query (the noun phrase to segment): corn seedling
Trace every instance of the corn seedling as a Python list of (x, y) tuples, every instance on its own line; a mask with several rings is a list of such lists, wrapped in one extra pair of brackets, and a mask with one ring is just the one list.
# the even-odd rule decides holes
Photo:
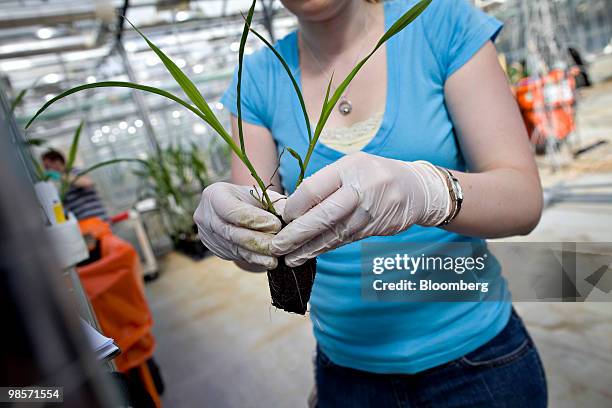
[(313, 134), (311, 128), (302, 93), (296, 80), (289, 67), (277, 50), (264, 37), (251, 27), (251, 21), (247, 18), (246, 24), (249, 26), (249, 30), (265, 44), (272, 52), (282, 65), (290, 79), (301, 106), (308, 133), (309, 147), (303, 160), (292, 148), (286, 148), (290, 153), (298, 162), (300, 169), (300, 174), (297, 181), (296, 188), (302, 182), (312, 154), (317, 143), (320, 135), (335, 106), (352, 80), (363, 66), (382, 45), (392, 37), (401, 31), (411, 23), (428, 7), (432, 0), (422, 0), (399, 18), (385, 33), (379, 40), (372, 50), (362, 59), (357, 64), (337, 87), (330, 98), (330, 91), (333, 79), (333, 72), (328, 84), (321, 112)]
[(193, 143), (189, 149), (179, 146), (171, 146), (161, 151), (159, 158), (157, 155), (146, 160), (146, 165), (134, 171), (135, 175), (146, 181), (145, 186), (146, 196), (153, 196), (165, 215), (164, 220), (169, 234), (175, 242), (182, 237), (188, 237), (197, 240), (197, 233), (193, 233), (193, 220), (192, 215), (197, 206), (200, 193), (209, 183), (209, 177), (207, 167), (202, 157), (204, 153)]

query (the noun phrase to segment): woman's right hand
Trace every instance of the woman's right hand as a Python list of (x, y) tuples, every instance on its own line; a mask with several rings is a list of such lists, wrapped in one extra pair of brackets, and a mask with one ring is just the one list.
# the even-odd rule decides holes
[[(240, 267), (252, 271), (263, 271), (267, 269), (274, 269), (277, 265), (277, 258), (270, 254), (270, 243), (273, 236), (282, 228), (281, 221), (274, 215), (264, 210), (261, 203), (251, 195), (252, 187), (246, 186), (240, 186), (223, 182), (217, 182), (204, 189), (199, 205), (194, 214), (194, 220), (198, 228), (198, 235), (205, 246), (220, 258), (237, 262)], [(275, 205), (275, 209), (280, 215), (284, 206), (284, 196), (268, 189), (268, 194)]]

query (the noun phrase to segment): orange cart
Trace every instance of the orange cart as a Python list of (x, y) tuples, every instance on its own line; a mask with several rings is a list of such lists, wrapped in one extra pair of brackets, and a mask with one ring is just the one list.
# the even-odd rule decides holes
[(101, 328), (105, 335), (113, 338), (122, 351), (115, 361), (118, 371), (125, 373), (136, 368), (143, 385), (150, 394), (159, 408), (161, 403), (146, 361), (152, 357), (156, 342), (151, 332), (153, 321), (145, 296), (138, 254), (130, 244), (113, 235), (110, 226), (99, 218), (92, 218), (79, 222), (82, 234), (87, 238), (93, 238), (98, 242), (100, 259), (77, 269), (84, 288), (91, 302)]

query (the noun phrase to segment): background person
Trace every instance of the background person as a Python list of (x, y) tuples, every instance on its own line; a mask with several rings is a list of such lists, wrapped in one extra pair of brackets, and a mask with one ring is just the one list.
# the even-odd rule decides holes
[[(246, 58), (242, 85), (245, 144), (257, 172), (266, 180), (281, 166), (272, 180), (277, 191), (291, 193), (287, 200), (279, 201), (284, 220), (291, 223), (280, 232), (281, 222), (266, 212), (249, 193), (253, 182), (247, 169), (234, 158), (231, 183), (216, 183), (205, 189), (195, 217), (203, 242), (220, 257), (236, 261), (242, 267), (256, 272), (275, 267), (281, 254), (289, 265), (298, 265), (318, 255), (317, 274), (310, 303), (314, 334), (317, 340), (316, 379), (319, 406), (546, 406), (546, 382), (538, 353), (520, 318), (513, 312), (506, 284), (499, 273), (490, 286), (503, 300), (478, 302), (365, 302), (361, 297), (360, 242), (394, 243), (433, 242), (480, 242), (482, 238), (527, 234), (537, 225), (542, 209), (542, 190), (523, 123), (492, 44), (502, 25), (462, 0), (434, 0), (421, 16), (378, 51), (355, 78), (332, 115), (311, 160), (308, 179), (294, 192), (299, 170), (292, 156), (277, 154), (287, 145), (304, 154), (308, 142), (298, 102), (287, 75), (269, 50), (265, 49)], [(278, 42), (276, 46), (300, 81), (311, 121), (316, 123), (331, 71), (335, 71), (332, 92), (359, 59), (363, 58), (391, 24), (416, 2), (397, 0), (381, 3), (362, 0), (282, 0), (286, 8), (298, 17), (299, 29)], [(465, 195), (461, 211), (457, 211), (457, 197), (450, 194), (448, 168)], [(222, 101), (236, 115), (236, 77)]]
[[(64, 197), (63, 204), (66, 211), (74, 213), (75, 217), (79, 220), (95, 217), (98, 217), (106, 221), (108, 218), (107, 212), (97, 193), (93, 180), (87, 176), (78, 177), (78, 170), (74, 169), (72, 173), (68, 176), (71, 181), (71, 185)], [(51, 149), (43, 154), (41, 158), (44, 167), (50, 174), (52, 178), (59, 180), (66, 170), (65, 166), (66, 162), (64, 155), (59, 151)]]

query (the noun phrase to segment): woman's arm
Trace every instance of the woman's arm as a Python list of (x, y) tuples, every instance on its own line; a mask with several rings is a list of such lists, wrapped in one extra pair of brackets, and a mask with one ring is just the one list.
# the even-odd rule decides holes
[[(245, 149), (250, 160), (258, 174), (265, 183), (272, 183), (271, 189), (277, 192), (282, 192), (282, 189), (278, 172), (275, 172), (279, 165), (276, 147), (270, 131), (263, 127), (243, 122), (243, 126)], [(231, 180), (233, 184), (252, 186), (255, 182), (246, 166), (232, 153), (232, 160), (231, 167), (232, 171)], [(237, 119), (233, 114), (231, 118), (232, 128), (232, 134), (234, 139), (238, 144), (238, 130)]]
[[(396, 234), (414, 225), (437, 226), (448, 217), (450, 194), (438, 171), (428, 162), (406, 162), (379, 157), (360, 152), (343, 158), (319, 171), (302, 183), (295, 193), (288, 197), (284, 212), (284, 220), (290, 223), (271, 240), (271, 254), (278, 256), (284, 255), (287, 265), (296, 266), (317, 255), (350, 242), (371, 236)], [(542, 194), (537, 171), (521, 119), (498, 61), (493, 45), (489, 42), (464, 66), (450, 77), (445, 85), (446, 99), (470, 173), (455, 172), (464, 190), (464, 204), (459, 216), (446, 228), (467, 235), (485, 237), (498, 237), (528, 233), (535, 227), (542, 212)]]
[(543, 203), (543, 197), (538, 173), (523, 122), (502, 70), (493, 44), (489, 41), (471, 60), (448, 79), (445, 85), (446, 102), (452, 118), (462, 151), (468, 165), (469, 173), (453, 172), (463, 188), (464, 200), (460, 215), (445, 229), (467, 235), (491, 238), (530, 233), (540, 220)]

